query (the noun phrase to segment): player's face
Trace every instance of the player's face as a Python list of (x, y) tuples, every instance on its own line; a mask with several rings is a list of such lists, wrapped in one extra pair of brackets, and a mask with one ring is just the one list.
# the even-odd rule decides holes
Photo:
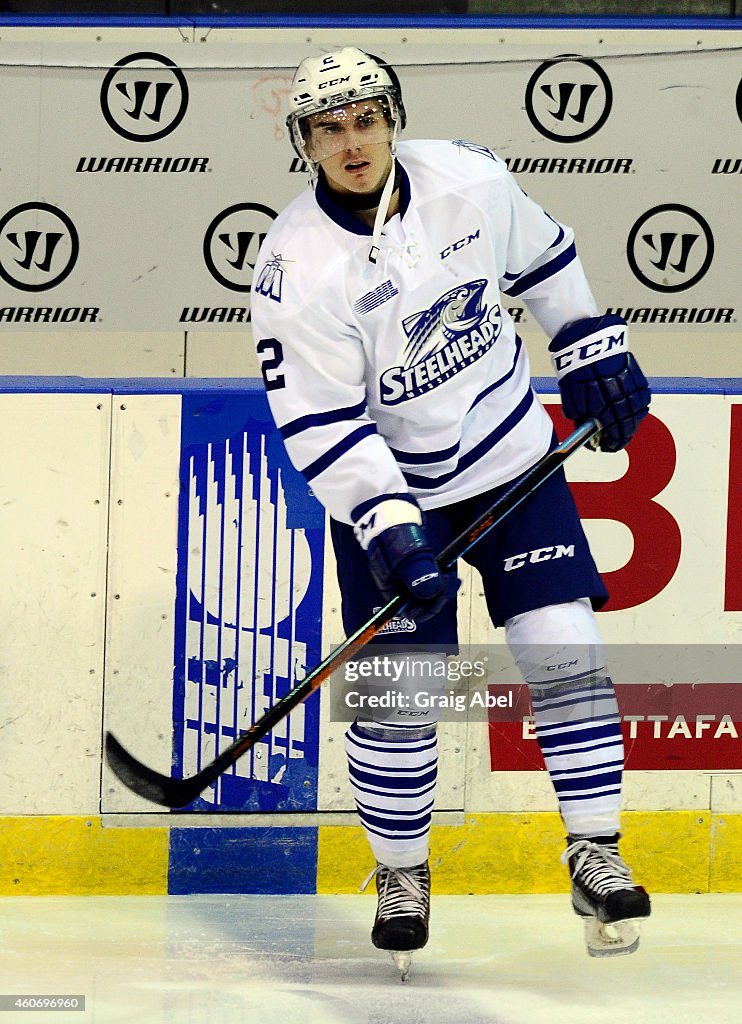
[(372, 192), (382, 186), (391, 167), (390, 143), (392, 136), (392, 127), (379, 100), (370, 99), (309, 116), (309, 133), (305, 147), (312, 160), (320, 163), (330, 184), (336, 191), (357, 193)]

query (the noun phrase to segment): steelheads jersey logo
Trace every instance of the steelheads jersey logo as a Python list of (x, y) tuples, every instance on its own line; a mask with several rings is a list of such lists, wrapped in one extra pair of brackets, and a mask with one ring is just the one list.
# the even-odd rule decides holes
[(403, 320), (402, 325), (408, 340), (404, 350), (404, 365), (391, 367), (382, 374), (380, 381), (381, 403), (388, 406), (411, 400), (436, 388), (486, 354), (498, 338), (502, 328), (502, 313), (499, 304), (488, 307), (484, 301), (484, 293), (488, 282), (484, 279), (478, 279), (454, 288), (444, 294), (430, 307)]

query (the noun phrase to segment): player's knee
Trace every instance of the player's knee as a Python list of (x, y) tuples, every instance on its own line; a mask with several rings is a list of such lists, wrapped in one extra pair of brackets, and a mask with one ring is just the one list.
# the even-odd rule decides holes
[(445, 656), (437, 653), (411, 651), (403, 654), (379, 655), (366, 659), (368, 668), (359, 674), (358, 692), (353, 694), (353, 704), (357, 712), (357, 721), (361, 726), (399, 728), (406, 734), (414, 727), (429, 731), (440, 720), (441, 698), (446, 686)]
[(506, 640), (523, 678), (530, 683), (551, 686), (560, 681), (572, 680), (577, 677), (604, 673), (605, 665), (604, 646), (590, 601), (586, 598), (570, 602), (542, 607), (512, 617), (505, 622)]

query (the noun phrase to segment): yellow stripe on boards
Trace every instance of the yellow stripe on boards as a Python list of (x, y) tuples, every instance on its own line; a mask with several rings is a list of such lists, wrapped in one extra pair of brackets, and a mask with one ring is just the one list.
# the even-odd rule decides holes
[[(0, 895), (164, 895), (168, 888), (168, 828), (103, 828), (99, 816), (37, 816), (0, 817)], [(433, 827), (431, 839), (431, 866), (435, 894), (568, 893), (568, 871), (558, 858), (564, 847), (564, 831), (557, 813), (487, 813), (467, 816), (463, 825)], [(621, 850), (637, 881), (651, 893), (742, 892), (742, 814), (713, 814), (703, 811), (624, 812)], [(317, 892), (323, 894), (354, 894), (375, 864), (361, 826), (322, 825), (318, 830)]]
[(717, 813), (712, 816), (711, 835), (710, 892), (742, 892), (742, 814), (733, 814)]
[(103, 828), (99, 816), (43, 816), (0, 817), (0, 895), (159, 895), (167, 893), (168, 873), (168, 828)]
[[(488, 813), (467, 816), (463, 826), (434, 826), (431, 835), (431, 870), (436, 894), (568, 893), (569, 874), (558, 858), (565, 847), (565, 832), (558, 813)], [(718, 825), (712, 845), (712, 817), (709, 811), (625, 812), (622, 818), (621, 852), (633, 871), (635, 880), (652, 892), (708, 892), (711, 877), (714, 891), (742, 891), (742, 815), (723, 815), (725, 831)], [(361, 826), (319, 826), (317, 893), (354, 893), (375, 863)], [(712, 854), (717, 864), (712, 871)]]

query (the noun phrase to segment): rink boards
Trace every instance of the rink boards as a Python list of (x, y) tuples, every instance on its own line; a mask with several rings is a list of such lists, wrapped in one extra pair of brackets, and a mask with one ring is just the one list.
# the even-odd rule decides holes
[[(193, 774), (342, 639), (334, 567), (322, 510), (286, 458), (258, 381), (195, 381), (4, 378), (0, 409), (6, 455), (0, 470), (0, 509), (6, 573), (2, 590), (3, 768), (2, 893), (71, 892), (355, 892), (370, 860), (347, 787), (342, 740), (346, 722), (332, 720), (328, 689), (310, 699), (184, 813), (168, 814), (132, 795), (102, 765), (102, 732), (109, 728), (140, 758), (159, 771)], [(628, 452), (612, 456), (577, 453), (568, 473), (612, 601), (599, 620), (628, 706), (624, 727), (628, 755), (624, 789), (626, 848), (646, 883), (664, 891), (735, 891), (742, 886), (742, 803), (736, 690), (719, 671), (734, 672), (742, 622), (742, 386), (739, 381), (656, 380), (653, 413)], [(549, 780), (540, 763), (527, 716), (517, 711), (505, 721), (449, 713), (440, 727), (441, 770), (432, 854), (440, 891), (518, 892), (562, 890), (561, 831)], [(464, 570), (459, 602), (461, 642), (505, 656), (502, 638), (489, 627), (475, 578)], [(646, 652), (649, 665), (675, 658), (673, 688), (653, 686), (654, 677), (622, 679), (622, 652)], [(701, 651), (713, 678), (683, 677), (679, 667)], [(567, 430), (545, 380), (542, 394), (562, 434)], [(677, 841), (678, 858), (663, 856)]]

